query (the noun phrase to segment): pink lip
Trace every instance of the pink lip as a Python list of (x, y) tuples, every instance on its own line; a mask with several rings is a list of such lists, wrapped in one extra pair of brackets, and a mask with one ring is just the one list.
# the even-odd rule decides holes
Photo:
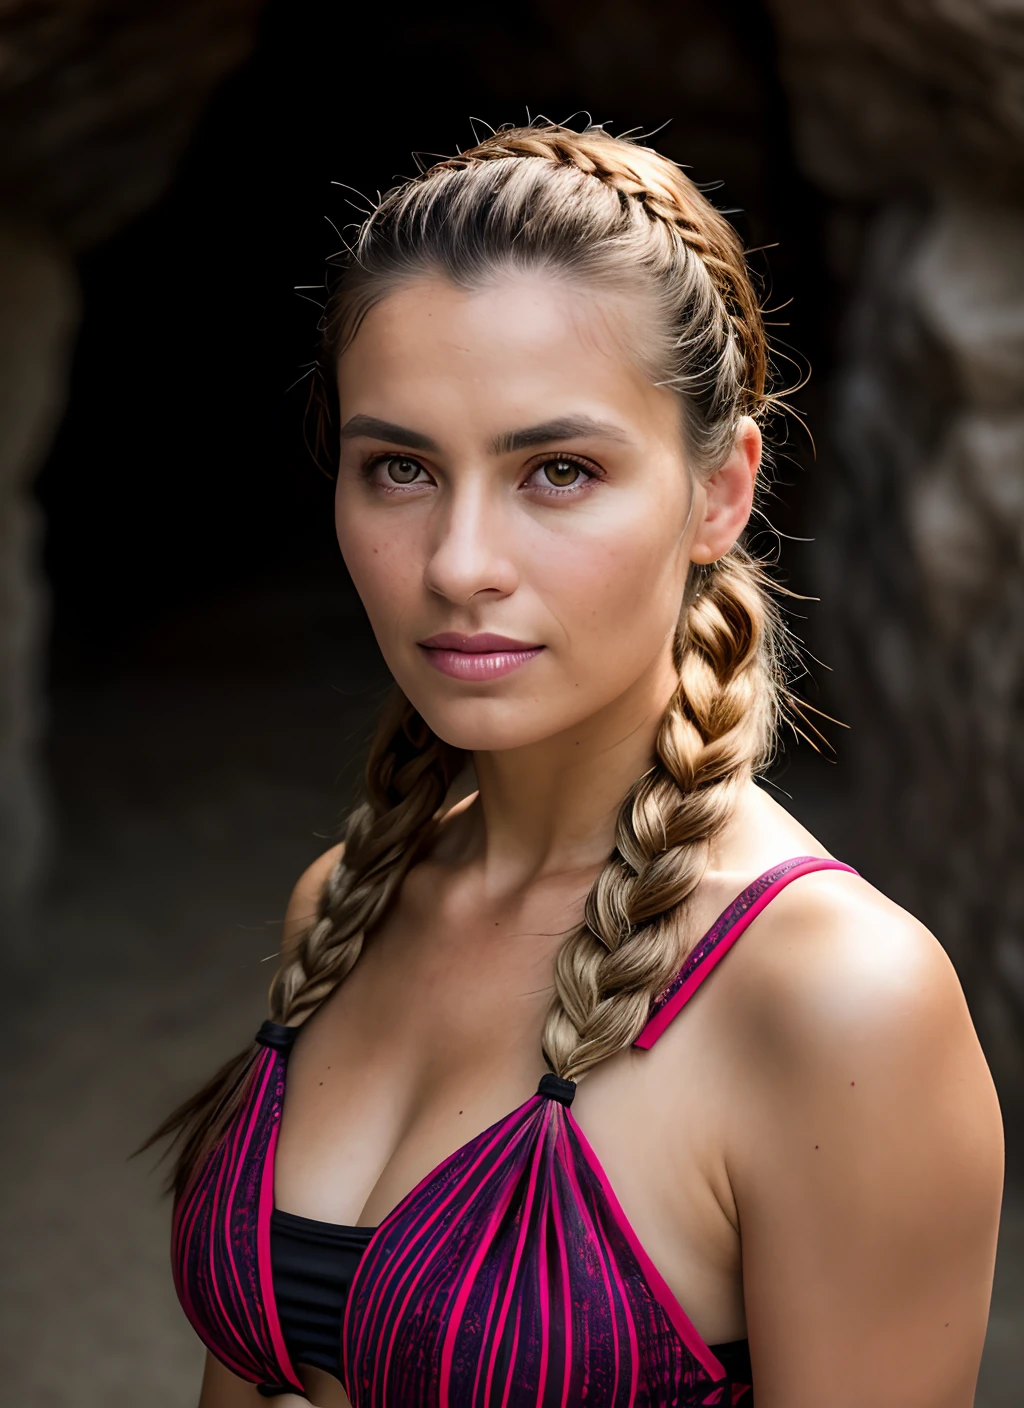
[(442, 632), (418, 643), (425, 648), (457, 651), (470, 654), (531, 651), (542, 648), (535, 644), (490, 633), (483, 633), (470, 636), (455, 632)]
[(539, 654), (545, 647), (486, 632), (470, 636), (455, 632), (442, 632), (419, 643), (433, 667), (453, 678), (474, 681), (486, 681), (511, 673)]

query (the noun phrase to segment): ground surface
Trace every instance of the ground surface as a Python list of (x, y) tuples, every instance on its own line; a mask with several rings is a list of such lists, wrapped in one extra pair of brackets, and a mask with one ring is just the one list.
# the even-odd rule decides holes
[[(55, 862), (44, 908), (26, 949), (10, 966), (18, 997), (8, 1004), (7, 1156), (0, 1186), (0, 1235), (5, 1273), (0, 1305), (0, 1382), (11, 1408), (193, 1408), (202, 1355), (173, 1295), (167, 1262), (168, 1204), (160, 1200), (151, 1161), (127, 1156), (165, 1112), (247, 1039), (261, 1018), (281, 913), (296, 875), (328, 844), (352, 782), (352, 764), (385, 681), (371, 641), (341, 586), (330, 579), (270, 588), (180, 616), (121, 653), (121, 663), (64, 683), (56, 693), (50, 754), (58, 804)], [(1024, 1371), (1024, 1202), (1008, 1197), (990, 1333), (978, 1396), (978, 1408), (1017, 1408)], [(844, 833), (841, 776), (809, 760), (788, 773), (798, 813), (834, 851), (855, 860), (856, 840)]]

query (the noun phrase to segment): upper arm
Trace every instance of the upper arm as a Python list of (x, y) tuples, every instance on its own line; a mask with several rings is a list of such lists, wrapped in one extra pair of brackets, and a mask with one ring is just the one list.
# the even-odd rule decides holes
[(970, 1408), (989, 1308), (1002, 1179), (1002, 1130), (994, 1088), (953, 969), (937, 941), (910, 917), (852, 876), (815, 876), (775, 900), (772, 930), (763, 929), (738, 987), (741, 1089), (727, 1160), (740, 1220), (744, 1289), (758, 1408), (863, 1408)]

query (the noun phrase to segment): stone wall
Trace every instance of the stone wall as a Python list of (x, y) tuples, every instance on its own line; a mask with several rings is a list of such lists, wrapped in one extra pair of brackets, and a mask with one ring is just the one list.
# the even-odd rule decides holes
[(94, 243), (155, 202), (164, 191), (201, 112), (219, 81), (249, 54), (263, 0), (149, 0), (143, 5), (126, 5), (116, 0), (55, 0), (43, 6), (34, 0), (9, 0), (3, 7), (3, 58), (0, 77), (0, 210), (47, 232), (59, 243), (75, 249)]
[(29, 487), (62, 418), (65, 375), (77, 323), (77, 298), (73, 256), (151, 204), (163, 191), (213, 86), (248, 53), (263, 0), (159, 0), (129, 9), (115, 0), (60, 0), (48, 5), (12, 0), (3, 7), (0, 53), (0, 947), (16, 946), (46, 854), (46, 800), (36, 757), (45, 714), (42, 678), (47, 607), (39, 560), (40, 526)]
[(767, 0), (779, 34), (782, 75), (791, 99), (793, 138), (805, 173), (832, 200), (838, 277), (849, 281), (848, 311), (840, 334), (830, 439), (834, 465), (817, 571), (828, 614), (827, 651), (836, 672), (834, 702), (853, 732), (843, 746), (852, 761), (860, 832), (868, 838), (872, 878), (930, 923), (957, 962), (1006, 1102), (1024, 1095), (1024, 872), (1024, 751), (1020, 730), (1024, 688), (1024, 0)]
[(42, 868), (48, 831), (45, 795), (36, 775), (35, 756), (45, 724), (42, 647), (45, 630), (46, 594), (39, 563), (42, 528), (37, 507), (27, 491), (27, 470), (39, 462), (62, 410), (69, 348), (77, 311), (76, 284), (65, 253), (38, 235), (0, 225), (0, 934), (19, 936), (25, 920), (24, 907)]

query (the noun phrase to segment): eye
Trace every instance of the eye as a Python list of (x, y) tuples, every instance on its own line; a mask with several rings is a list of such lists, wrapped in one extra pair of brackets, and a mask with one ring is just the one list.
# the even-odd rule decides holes
[(389, 456), (377, 461), (377, 465), (383, 468), (388, 479), (395, 484), (406, 485), (414, 481), (417, 476), (422, 470), (422, 466), (416, 461), (403, 456)]
[(595, 474), (578, 461), (565, 456), (559, 456), (545, 461), (534, 468), (528, 482), (534, 487), (551, 494), (566, 493), (583, 487), (585, 483), (595, 478)]
[(404, 488), (430, 482), (429, 477), (421, 479), (426, 473), (421, 463), (407, 455), (385, 454), (373, 457), (366, 465), (363, 472), (368, 480), (385, 493), (397, 491)]

